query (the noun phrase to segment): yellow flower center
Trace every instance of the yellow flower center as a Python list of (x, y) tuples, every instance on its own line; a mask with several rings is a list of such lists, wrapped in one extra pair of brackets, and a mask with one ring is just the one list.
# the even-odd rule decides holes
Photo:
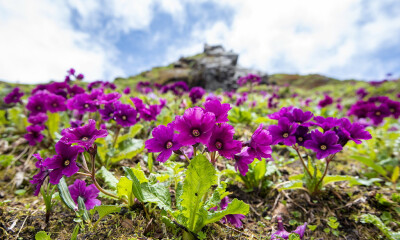
[(70, 163), (70, 161), (69, 160), (65, 160), (64, 162), (64, 166), (68, 166)]
[(325, 145), (321, 145), (320, 148), (322, 150), (326, 150), (327, 148), (327, 146)]
[(57, 107), (59, 105), (57, 103), (53, 103), (53, 107)]
[(380, 110), (379, 112), (378, 110), (375, 114), (376, 116), (380, 116), (381, 114)]
[(283, 133), (282, 137), (285, 138), (286, 138), (290, 135), (287, 133)]
[(302, 142), (304, 140), (303, 137), (298, 137), (298, 141)]
[(193, 129), (192, 131), (192, 135), (196, 137), (200, 136), (200, 131), (197, 129)]
[(216, 141), (215, 146), (217, 149), (222, 149), (223, 144), (219, 141)]
[(122, 121), (123, 119), (125, 121), (127, 118), (124, 114), (122, 117)]
[(174, 144), (170, 141), (168, 141), (165, 146), (167, 149), (171, 148), (173, 145)]
[(85, 105), (84, 103), (84, 107), (87, 108), (89, 107), (89, 104), (86, 103)]
[(81, 141), (82, 140), (83, 141), (87, 141), (88, 139), (88, 137), (82, 137)]

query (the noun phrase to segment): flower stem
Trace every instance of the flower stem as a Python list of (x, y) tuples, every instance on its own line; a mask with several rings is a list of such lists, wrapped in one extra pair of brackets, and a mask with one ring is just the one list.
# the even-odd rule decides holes
[(322, 182), (327, 173), (328, 168), (329, 164), (333, 158), (334, 158), (335, 154), (331, 155), (330, 155), (326, 162), (327, 162), (326, 165), (324, 172), (321, 178), (318, 183), (317, 183), (313, 192), (314, 194), (317, 191), (319, 186)]
[(197, 150), (195, 145), (194, 147), (193, 145), (193, 156), (196, 157), (196, 150)]
[(117, 127), (114, 138), (113, 145), (113, 149), (115, 146), (117, 141), (120, 131), (121, 128), (118, 124)]
[(309, 170), (304, 161), (304, 160), (301, 155), (297, 146), (293, 146), (293, 147), (296, 151), (304, 168), (310, 177), (312, 178), (312, 176)]

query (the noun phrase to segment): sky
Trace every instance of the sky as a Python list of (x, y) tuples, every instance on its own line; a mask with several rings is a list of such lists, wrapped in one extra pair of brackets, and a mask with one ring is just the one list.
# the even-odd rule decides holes
[(333, 1), (317, 0), (272, 0), (96, 0), (34, 0), (0, 0), (0, 80), (23, 83), (37, 83), (64, 79), (67, 70), (72, 67), (79, 73), (83, 73), (87, 81), (102, 80), (111, 81), (117, 77), (128, 77), (157, 66), (164, 66), (182, 57), (202, 53), (204, 44), (221, 44), (228, 50), (232, 50), (239, 54), (239, 64), (244, 67), (252, 68), (267, 73), (320, 74), (341, 79), (383, 80), (388, 72), (396, 77), (400, 77), (400, 0), (337, 0)]

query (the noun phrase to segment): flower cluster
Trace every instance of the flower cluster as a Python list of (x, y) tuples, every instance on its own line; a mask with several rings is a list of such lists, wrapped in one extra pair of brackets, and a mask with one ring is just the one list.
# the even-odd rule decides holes
[(320, 100), (318, 103), (318, 107), (323, 108), (327, 106), (332, 104), (333, 102), (333, 98), (326, 94), (325, 93), (324, 99)]
[(373, 122), (371, 123), (376, 126), (382, 123), (385, 117), (391, 117), (398, 119), (400, 115), (400, 102), (398, 101), (392, 100), (385, 96), (379, 96), (377, 97), (372, 97), (365, 101), (361, 100), (352, 105), (348, 112), (348, 116), (353, 115), (360, 119), (369, 119)]
[(190, 90), (189, 95), (190, 98), (193, 104), (197, 103), (198, 100), (201, 100), (204, 95), (205, 95), (206, 91), (201, 87), (194, 87)]
[(300, 239), (304, 239), (302, 238), (304, 237), (307, 225), (307, 222), (306, 222), (302, 225), (298, 227), (293, 231), (290, 233), (286, 231), (283, 224), (282, 217), (278, 215), (276, 218), (278, 223), (278, 227), (277, 231), (272, 234), (270, 240), (287, 239), (288, 239), (290, 234), (293, 233), (295, 233), (299, 235)]
[(84, 75), (82, 73), (75, 75), (75, 70), (76, 69), (72, 68), (67, 71), (67, 74), (65, 78), (65, 82), (67, 82), (67, 83), (71, 81), (72, 80), (71, 77), (75, 79), (75, 80), (79, 80), (80, 81), (84, 79)]
[(142, 82), (138, 82), (136, 86), (136, 90), (141, 93), (146, 94), (147, 94), (153, 91), (153, 88), (152, 90), (150, 82), (144, 82), (140, 81)]
[(177, 152), (182, 147), (195, 146), (202, 144), (207, 147), (207, 151), (213, 156), (211, 160), (212, 162), (216, 161), (215, 153), (228, 159), (235, 159), (235, 168), (243, 175), (247, 174), (249, 164), (256, 158), (260, 160), (263, 158), (271, 158), (271, 137), (266, 129), (262, 125), (256, 130), (248, 143), (244, 144), (234, 138), (235, 129), (228, 123), (228, 113), (231, 108), (230, 104), (226, 103), (222, 104), (218, 99), (205, 101), (204, 108), (196, 107), (187, 109), (182, 116), (176, 116), (175, 121), (165, 126), (161, 125), (152, 130), (153, 138), (146, 141), (145, 145), (149, 152), (161, 153), (157, 156), (157, 161), (164, 162), (171, 156), (174, 151)]
[[(339, 119), (330, 117), (326, 118), (319, 116), (315, 116), (310, 112), (304, 112), (300, 109), (292, 107), (284, 107), (279, 112), (269, 115), (270, 119), (278, 120), (278, 125), (271, 125), (268, 130), (272, 136), (272, 144), (283, 144), (289, 146), (302, 146), (315, 152), (318, 159), (322, 159), (333, 155), (342, 150), (348, 141), (353, 141), (358, 144), (363, 140), (371, 139), (373, 137), (364, 128), (360, 123), (352, 123), (346, 118)], [(322, 132), (318, 129), (311, 130), (312, 127), (319, 127), (322, 131)]]
[(16, 87), (7, 95), (3, 99), (6, 104), (17, 103), (21, 102), (21, 98), (24, 94), (24, 93), (20, 91), (20, 88)]
[(189, 91), (189, 88), (186, 82), (182, 81), (178, 81), (170, 84), (165, 85), (160, 88), (160, 92), (162, 93), (166, 93), (169, 91), (173, 92), (173, 94), (177, 96), (181, 96), (185, 93)]
[(261, 81), (261, 77), (255, 74), (248, 74), (248, 75), (241, 77), (237, 80), (237, 84), (240, 86), (244, 86), (245, 84), (249, 82), (249, 83), (254, 84), (259, 84)]

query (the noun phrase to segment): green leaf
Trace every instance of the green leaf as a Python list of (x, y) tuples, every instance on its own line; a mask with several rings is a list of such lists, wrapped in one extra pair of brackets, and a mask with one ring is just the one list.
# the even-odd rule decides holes
[(189, 219), (188, 226), (189, 230), (193, 231), (198, 217), (198, 212), (203, 203), (203, 199), (204, 195), (208, 193), (209, 190), (212, 185), (216, 184), (217, 180), (216, 171), (214, 167), (206, 157), (200, 154), (191, 160), (185, 175), (186, 175), (183, 186), (183, 192), (181, 198), (182, 199), (181, 204), (183, 208), (182, 212), (185, 217)]
[(151, 184), (147, 182), (141, 184), (144, 200), (145, 202), (156, 203), (158, 207), (165, 210), (170, 212), (172, 211), (171, 204), (171, 197), (168, 186), (163, 185), (165, 184), (157, 183), (151, 186)]
[(232, 202), (228, 204), (227, 208), (221, 211), (217, 211), (213, 213), (209, 212), (205, 224), (207, 224), (219, 221), (221, 219), (226, 215), (231, 214), (241, 214), (246, 215), (249, 211), (249, 205), (237, 199), (233, 199), (233, 201)]
[(267, 167), (266, 160), (264, 159), (260, 160), (262, 161), (257, 162), (255, 167), (254, 168), (254, 176), (256, 181), (259, 181), (263, 179), (265, 175), (266, 171), (266, 165)]
[(152, 173), (154, 162), (153, 153), (148, 153), (147, 163), (148, 165), (149, 172)]
[(59, 132), (60, 115), (57, 113), (48, 113), (48, 119), (46, 123), (48, 130), (52, 139), (56, 139), (56, 133)]
[(95, 206), (94, 209), (94, 210), (98, 212), (99, 216), (99, 218), (95, 224), (94, 225), (95, 228), (102, 219), (109, 214), (113, 213), (118, 212), (122, 209), (121, 208), (120, 206), (110, 205), (103, 205), (99, 206)]
[(381, 232), (390, 240), (396, 240), (400, 239), (400, 232), (395, 232), (393, 231), (384, 224), (377, 216), (369, 214), (365, 214), (361, 216), (361, 222), (364, 223), (368, 223), (373, 225), (380, 229)]
[(393, 171), (391, 179), (394, 184), (396, 183), (399, 177), (400, 170), (399, 166), (396, 166)]
[(114, 157), (111, 158), (111, 162), (114, 163), (118, 162), (124, 159), (131, 159), (143, 151), (144, 147), (144, 141), (140, 139), (130, 139), (129, 142), (128, 146), (121, 151), (117, 151), (114, 156)]
[(107, 186), (114, 190), (118, 187), (117, 186), (118, 181), (114, 175), (114, 174), (109, 171), (103, 166), (102, 166), (100, 170), (97, 173), (97, 175), (101, 175), (100, 176), (105, 182)]
[(77, 236), (79, 232), (80, 228), (80, 226), (78, 223), (75, 227), (71, 236), (71, 240), (77, 240)]
[(370, 167), (380, 174), (386, 178), (387, 178), (387, 174), (383, 167), (379, 165), (376, 164), (373, 160), (373, 159), (366, 157), (360, 156), (356, 156), (354, 155), (350, 157), (364, 164), (369, 167)]
[(8, 167), (11, 163), (14, 158), (14, 156), (12, 155), (0, 155), (0, 166), (4, 167)]
[(329, 183), (344, 181), (350, 181), (356, 179), (352, 176), (348, 176), (336, 175), (329, 175), (331, 176), (326, 176), (323, 181), (323, 186), (327, 185)]
[[(144, 172), (142, 171), (144, 170), (133, 168), (131, 168), (134, 174), (138, 179), (140, 183), (148, 182), (149, 181), (146, 176)], [(140, 167), (140, 164), (136, 165), (139, 167)]]
[(37, 232), (35, 236), (35, 240), (51, 240), (50, 235), (46, 235), (48, 234), (44, 231), (40, 231), (38, 232)]
[(64, 178), (63, 176), (60, 180), (59, 184), (57, 184), (58, 190), (59, 190), (59, 194), (62, 200), (67, 207), (74, 211), (77, 211), (78, 209), (70, 194), (68, 187)]
[(127, 134), (119, 136), (116, 142), (116, 145), (120, 145), (118, 144), (128, 139), (130, 139), (134, 138), (137, 134), (143, 127), (143, 125), (139, 124), (135, 124), (134, 126), (130, 128), (130, 132)]
[(284, 184), (280, 187), (277, 189), (280, 191), (285, 190), (296, 189), (303, 188), (303, 182), (299, 180), (295, 181), (290, 181)]
[(132, 180), (130, 180), (126, 177), (121, 177), (117, 185), (117, 195), (120, 197), (126, 196), (128, 199), (131, 193), (132, 195)]
[(140, 182), (133, 172), (132, 168), (124, 167), (123, 168), (124, 170), (128, 179), (132, 180), (132, 192), (135, 196), (140, 202), (144, 202), (144, 198), (142, 190), (140, 183)]
[(90, 220), (89, 215), (86, 208), (85, 203), (83, 198), (79, 196), (78, 199), (78, 207), (82, 217), (84, 221), (88, 222)]

